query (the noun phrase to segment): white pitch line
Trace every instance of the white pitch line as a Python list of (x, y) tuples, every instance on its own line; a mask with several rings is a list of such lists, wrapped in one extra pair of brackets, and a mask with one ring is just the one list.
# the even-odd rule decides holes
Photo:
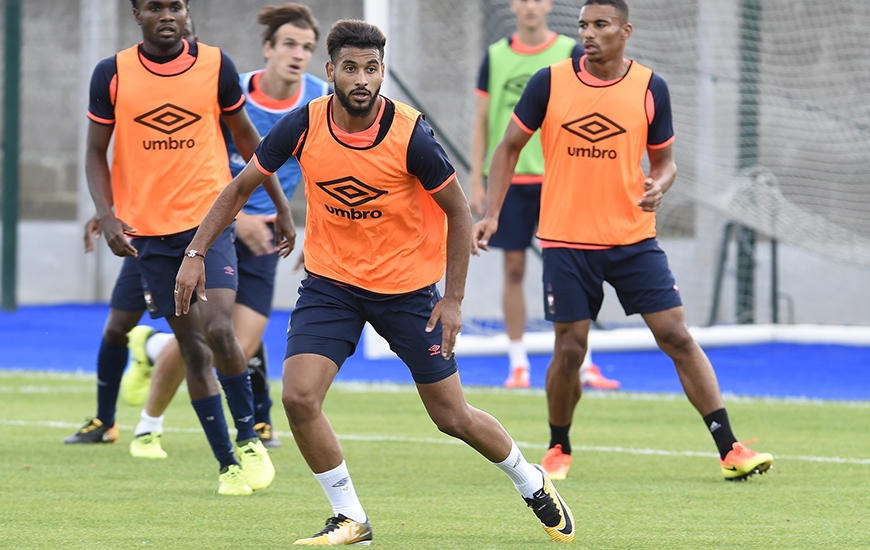
[[(636, 455), (717, 458), (717, 454), (708, 452), (688, 451), (677, 451), (643, 448), (629, 448), (617, 446), (584, 446), (572, 445), (573, 449), (580, 451)], [(399, 436), (377, 435), (338, 434), (338, 439), (350, 441), (409, 443), (417, 444), (466, 445), (462, 441), (452, 438), (416, 438)], [(839, 464), (870, 465), (870, 459), (797, 455), (776, 455), (774, 459)], [(0, 425), (22, 427), (43, 427), (63, 429), (68, 430), (78, 428), (82, 424), (54, 421), (29, 421), (5, 419), (0, 419)], [(202, 433), (201, 428), (187, 428), (165, 427), (163, 432), (170, 433)], [(541, 450), (546, 449), (548, 445), (526, 442), (517, 442), (518, 446), (526, 449)], [(278, 436), (285, 438), (292, 438), (292, 433), (288, 431), (277, 431)], [(135, 428), (133, 426), (119, 425), (119, 429), (132, 432)]]

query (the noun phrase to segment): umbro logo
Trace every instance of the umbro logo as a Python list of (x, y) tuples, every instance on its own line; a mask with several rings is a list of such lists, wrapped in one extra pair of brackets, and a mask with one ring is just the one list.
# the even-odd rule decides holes
[(595, 113), (564, 124), (561, 126), (568, 131), (592, 143), (596, 143), (624, 133), (627, 131), (613, 121), (597, 113)]
[(522, 74), (514, 77), (505, 82), (504, 86), (504, 90), (509, 93), (518, 97), (521, 96), (528, 82), (532, 75), (528, 74)]
[(333, 483), (332, 487), (337, 488), (339, 488), (347, 486), (350, 482), (350, 478), (349, 477), (345, 477), (340, 480), (334, 484)]
[(349, 207), (357, 207), (372, 201), (387, 193), (387, 191), (378, 189), (366, 184), (351, 176), (325, 182), (316, 182), (316, 185), (332, 197)]
[(172, 134), (197, 122), (203, 117), (180, 107), (167, 103), (134, 119), (135, 121), (148, 127), (168, 135)]

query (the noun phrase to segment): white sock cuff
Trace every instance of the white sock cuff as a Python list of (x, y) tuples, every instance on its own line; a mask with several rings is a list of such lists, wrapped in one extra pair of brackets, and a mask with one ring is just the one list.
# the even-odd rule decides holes
[(509, 349), (508, 349), (511, 368), (520, 367), (520, 366), (529, 367), (529, 360), (527, 354), (526, 348), (522, 339), (518, 340), (509, 340)]
[(525, 458), (517, 446), (515, 441), (511, 440), (512, 446), (507, 458), (501, 462), (493, 464), (507, 475), (511, 480), (520, 494), (526, 498), (530, 498), (535, 492), (543, 487), (543, 476), (538, 469), (531, 465)]
[(160, 352), (170, 340), (175, 338), (174, 333), (156, 332), (149, 337), (145, 345), (145, 352), (151, 362), (154, 363)]
[(144, 409), (140, 412), (140, 420), (135, 429), (135, 435), (149, 433), (162, 432), (162, 428), (164, 419), (164, 415), (160, 415), (159, 417), (152, 417), (148, 415)]
[(330, 470), (320, 473), (314, 473), (315, 478), (322, 484), (327, 484), (331, 485), (336, 482), (346, 477), (349, 477), (349, 472), (346, 465), (346, 461), (342, 460), (342, 462), (336, 467)]

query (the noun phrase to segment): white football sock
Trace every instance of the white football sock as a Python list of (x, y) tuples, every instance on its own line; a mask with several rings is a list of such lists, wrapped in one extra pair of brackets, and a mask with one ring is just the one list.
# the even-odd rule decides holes
[(141, 410), (140, 419), (133, 434), (138, 435), (148, 433), (157, 433), (162, 432), (162, 427), (164, 419), (164, 415), (157, 417), (152, 417), (147, 414), (145, 410)]
[(509, 455), (504, 461), (497, 463), (492, 463), (509, 477), (522, 496), (526, 498), (531, 498), (535, 492), (542, 488), (544, 483), (542, 473), (528, 462), (523, 455), (514, 441), (512, 439), (512, 446)]
[(529, 367), (529, 361), (524, 343), (521, 338), (520, 340), (510, 340), (509, 345), (509, 357), (511, 369), (522, 366), (528, 369)]
[(156, 359), (160, 352), (170, 340), (175, 338), (174, 333), (156, 332), (149, 337), (145, 345), (145, 352), (152, 364), (156, 361)]
[(340, 465), (333, 469), (319, 474), (315, 473), (314, 475), (321, 485), (333, 509), (335, 516), (340, 514), (359, 523), (364, 523), (368, 518), (357, 496), (345, 461), (342, 461)]

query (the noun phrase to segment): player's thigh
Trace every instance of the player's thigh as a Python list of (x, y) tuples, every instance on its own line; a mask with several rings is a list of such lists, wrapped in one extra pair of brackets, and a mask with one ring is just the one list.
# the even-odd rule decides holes
[(240, 303), (237, 300), (233, 307), (233, 323), (236, 335), (244, 351), (247, 358), (253, 357), (260, 345), (266, 327), (269, 319), (265, 316), (247, 306)]
[(311, 354), (326, 357), (340, 368), (348, 357), (353, 354), (359, 341), (365, 321), (355, 296), (348, 290), (324, 280), (309, 276), (301, 282), (298, 299), (290, 317), (287, 333), (287, 344), (285, 352), (285, 367), (288, 359), (296, 355)]
[(614, 288), (626, 315), (654, 313), (682, 306), (681, 298), (673, 275), (669, 267), (666, 255), (659, 246), (657, 240), (653, 238), (632, 245), (617, 247), (604, 252), (608, 258), (606, 279)]
[(370, 300), (365, 303), (366, 318), (377, 332), (389, 343), (391, 349), (408, 367), (415, 382), (419, 384), (430, 384), (443, 380), (457, 371), (455, 356), (445, 360), (441, 354), (442, 328), (439, 322), (430, 333), (425, 330), (433, 309), (441, 298), (435, 284), (426, 288), (410, 293), (394, 296), (386, 300)]
[(267, 319), (271, 314), (277, 268), (279, 257), (277, 253), (271, 254), (255, 255), (242, 241), (236, 239), (235, 246), (238, 262), (238, 288), (236, 298), (236, 302), (258, 313)]
[(543, 295), (545, 318), (553, 323), (566, 323), (597, 318), (603, 299), (603, 272), (593, 251), (580, 250), (564, 248), (544, 248), (543, 253)]

